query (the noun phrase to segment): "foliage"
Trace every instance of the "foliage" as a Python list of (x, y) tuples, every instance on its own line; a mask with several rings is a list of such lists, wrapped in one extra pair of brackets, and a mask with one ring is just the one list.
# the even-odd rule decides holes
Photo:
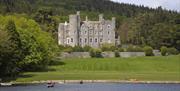
[(104, 51), (115, 51), (116, 49), (116, 48), (113, 44), (105, 43), (101, 45), (101, 50)]
[(89, 52), (92, 48), (91, 47), (86, 45), (86, 46), (83, 47), (84, 52)]
[(83, 48), (80, 46), (77, 46), (73, 47), (73, 52), (84, 52)]
[(83, 46), (85, 47), (77, 46), (72, 47), (70, 46), (66, 46), (60, 45), (59, 48), (60, 51), (65, 52), (70, 52), (68, 53), (73, 52), (89, 52), (92, 48), (89, 46)]
[[(22, 52), (22, 44), (21, 42), (19, 33), (17, 31), (14, 21), (10, 20), (9, 20), (5, 26), (4, 32), (3, 30), (2, 33), (3, 35), (3, 31), (5, 35), (2, 36), (3, 40), (4, 39), (3, 36), (8, 38), (5, 38), (5, 40), (2, 41), (5, 43), (0, 44), (0, 51), (1, 57), (0, 55), (0, 60), (2, 64), (0, 66), (1, 71), (0, 72), (2, 72), (0, 76), (9, 76), (13, 77), (17, 75), (19, 71), (19, 63), (23, 60), (24, 56)], [(6, 33), (7, 31), (7, 35)]]
[(149, 45), (156, 49), (160, 49), (161, 46), (174, 47), (179, 50), (179, 41), (178, 37), (180, 36), (179, 29), (180, 31), (180, 25), (175, 22), (180, 16), (180, 14), (176, 14), (170, 13), (161, 9), (157, 9), (157, 11), (153, 13), (143, 13), (136, 16), (132, 18), (125, 19), (122, 23), (118, 30), (120, 35), (121, 35), (121, 39), (123, 43), (137, 45)]
[(162, 46), (161, 49), (161, 54), (162, 56), (166, 56), (168, 51), (168, 48), (164, 46)]
[(120, 57), (119, 51), (116, 50), (114, 53), (115, 55), (115, 57)]
[(133, 46), (132, 45), (128, 46), (129, 47), (125, 50), (128, 52), (143, 52), (143, 49), (138, 46)]
[(91, 57), (100, 58), (102, 58), (101, 52), (103, 52), (99, 49), (91, 49), (90, 52)]
[(69, 52), (67, 53), (73, 52), (73, 47), (66, 45), (68, 46), (59, 45), (59, 50), (62, 52)]
[(149, 46), (145, 46), (144, 49), (145, 55), (148, 56), (154, 56), (153, 52), (153, 48)]
[(53, 13), (51, 9), (44, 9), (44, 8), (39, 10), (35, 13), (34, 18), (34, 20), (40, 24), (42, 29), (43, 30), (50, 33), (51, 34), (52, 34), (55, 39), (57, 39), (57, 35), (56, 37), (57, 33), (58, 22), (56, 21), (58, 21), (55, 17), (54, 15), (53, 17)]
[(164, 46), (162, 47), (161, 48), (161, 52), (162, 56), (171, 55), (177, 55), (179, 53), (177, 49), (175, 48), (168, 48)]
[[(0, 29), (2, 29), (7, 32), (10, 37), (5, 41), (5, 44), (2, 44), (1, 46), (6, 46), (0, 48), (5, 48), (7, 49), (3, 52), (4, 49), (0, 49), (0, 51), (2, 51), (1, 55), (4, 55), (1, 60), (5, 61), (8, 63), (4, 63), (3, 66), (1, 64), (1, 67), (6, 66), (7, 67), (11, 67), (10, 69), (13, 71), (15, 70), (13, 68), (11, 66), (11, 63), (19, 71), (35, 71), (41, 69), (42, 69), (48, 65), (52, 58), (54, 58), (57, 47), (55, 42), (48, 33), (41, 31), (41, 30), (38, 24), (34, 21), (33, 20), (21, 17), (13, 16), (0, 16)], [(0, 69), (9, 72), (10, 74), (14, 74), (11, 72), (6, 70), (6, 68), (4, 68)], [(6, 43), (10, 43), (8, 44), (6, 44)], [(8, 53), (5, 52), (7, 51)]]
[(177, 55), (179, 53), (177, 49), (175, 48), (169, 48), (167, 49), (168, 55)]
[(124, 48), (119, 47), (118, 50), (120, 52), (124, 52), (125, 51)]
[(19, 71), (17, 61), (18, 63), (19, 59), (18, 61), (19, 55), (15, 54), (14, 53), (18, 52), (17, 47), (17, 45), (12, 43), (16, 41), (10, 40), (11, 35), (10, 37), (10, 33), (9, 35), (7, 31), (4, 31), (0, 30), (0, 77), (7, 76), (13, 77), (18, 74)]

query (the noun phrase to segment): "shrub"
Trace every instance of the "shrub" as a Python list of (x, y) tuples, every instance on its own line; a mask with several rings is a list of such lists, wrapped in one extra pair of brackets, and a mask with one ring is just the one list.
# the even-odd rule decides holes
[(84, 51), (82, 47), (80, 46), (76, 46), (74, 47), (73, 48), (73, 52), (83, 52)]
[(115, 51), (116, 49), (116, 47), (112, 44), (106, 43), (101, 45), (101, 50), (104, 51)]
[(69, 52), (67, 53), (73, 52), (73, 48), (70, 46), (65, 46), (63, 50), (63, 52)]
[(162, 46), (160, 50), (161, 50), (161, 54), (162, 56), (166, 56), (167, 54), (168, 48), (164, 46)]
[(118, 48), (119, 53), (120, 52), (124, 52), (124, 49), (122, 48)]
[(130, 45), (126, 50), (126, 51), (131, 52), (143, 52), (143, 49), (141, 47), (135, 46)]
[(178, 54), (178, 50), (175, 48), (168, 48), (167, 51), (168, 54), (171, 55), (177, 55)]
[(115, 53), (115, 57), (120, 57), (119, 51), (116, 50), (114, 53)]
[(103, 52), (99, 49), (91, 49), (90, 53), (91, 57), (102, 58), (101, 52)]
[(135, 52), (143, 52), (144, 51), (143, 48), (139, 47), (135, 47)]
[(145, 46), (144, 49), (145, 55), (148, 56), (154, 56), (153, 52), (153, 48), (149, 46)]
[(85, 52), (89, 52), (92, 48), (91, 47), (86, 45), (86, 47), (85, 45), (83, 49), (84, 51)]

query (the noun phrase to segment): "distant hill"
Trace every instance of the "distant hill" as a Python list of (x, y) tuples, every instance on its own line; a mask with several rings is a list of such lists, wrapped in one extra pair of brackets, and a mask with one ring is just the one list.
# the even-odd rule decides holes
[(11, 12), (26, 13), (31, 13), (37, 11), (38, 9), (45, 8), (49, 8), (53, 10), (55, 12), (53, 13), (66, 15), (68, 14), (78, 10), (81, 11), (97, 12), (104, 13), (111, 13), (120, 15), (130, 17), (130, 16), (134, 16), (138, 14), (139, 13), (151, 12), (155, 10), (142, 6), (137, 6), (133, 5), (116, 3), (108, 0), (0, 0), (0, 12), (3, 13)]

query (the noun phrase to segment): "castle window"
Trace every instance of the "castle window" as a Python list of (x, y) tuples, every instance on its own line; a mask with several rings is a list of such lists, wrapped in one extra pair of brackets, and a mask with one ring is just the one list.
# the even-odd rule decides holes
[(95, 42), (97, 42), (97, 38), (96, 37)]
[(109, 30), (108, 32), (108, 36), (110, 34)]
[(91, 37), (90, 42), (92, 42), (92, 38)]
[(87, 38), (85, 38), (85, 44), (87, 42)]
[(73, 42), (73, 38), (71, 38), (71, 42)]

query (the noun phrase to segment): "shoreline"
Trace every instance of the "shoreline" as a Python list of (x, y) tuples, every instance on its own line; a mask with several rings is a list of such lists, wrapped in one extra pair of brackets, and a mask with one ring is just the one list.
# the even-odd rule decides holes
[(41, 84), (48, 83), (50, 81), (54, 82), (58, 84), (66, 84), (77, 83), (81, 84), (82, 83), (123, 83), (127, 84), (125, 83), (130, 84), (180, 84), (180, 81), (138, 81), (134, 79), (130, 80), (54, 80), (40, 81), (25, 82), (14, 82), (4, 83), (0, 83), (0, 86), (9, 86), (16, 85), (31, 84)]

